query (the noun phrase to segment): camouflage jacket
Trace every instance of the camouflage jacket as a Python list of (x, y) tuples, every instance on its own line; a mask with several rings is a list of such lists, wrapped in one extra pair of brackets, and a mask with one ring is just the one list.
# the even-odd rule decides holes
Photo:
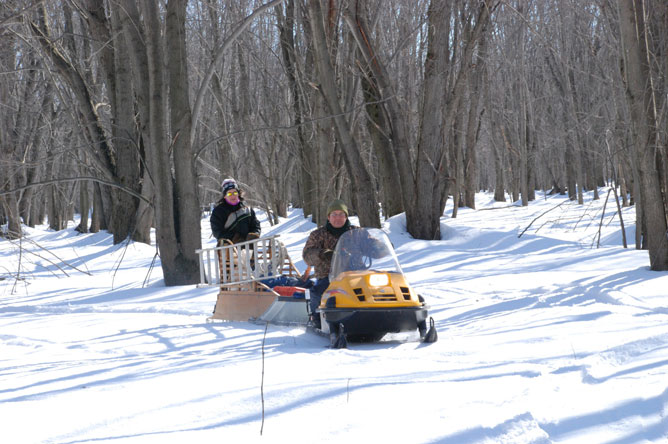
[[(302, 253), (303, 260), (310, 266), (315, 267), (315, 277), (321, 279), (329, 275), (331, 264), (331, 260), (326, 260), (321, 257), (320, 253), (326, 250), (334, 250), (339, 238), (327, 230), (326, 226), (322, 226), (312, 231), (307, 240)], [(358, 227), (350, 225), (350, 230)]]

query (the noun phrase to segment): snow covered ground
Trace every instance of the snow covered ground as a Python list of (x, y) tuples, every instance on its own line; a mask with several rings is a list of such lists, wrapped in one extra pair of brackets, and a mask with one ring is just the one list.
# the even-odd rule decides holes
[[(489, 194), (478, 194), (478, 210), (461, 209), (456, 220), (449, 217), (453, 208), (445, 208), (441, 241), (412, 240), (400, 215), (384, 223), (410, 282), (429, 301), (440, 341), (427, 345), (396, 335), (376, 344), (351, 344), (347, 350), (328, 349), (328, 340), (298, 328), (268, 326), (242, 322), (205, 323), (216, 299), (216, 288), (164, 287), (155, 247), (135, 243), (114, 246), (108, 233), (78, 235), (73, 229), (53, 233), (42, 227), (27, 230), (21, 242), (0, 239), (0, 419), (4, 443), (181, 443), (246, 442), (511, 443), (668, 443), (668, 272), (649, 272), (647, 252), (633, 249), (634, 208), (623, 209), (630, 247), (624, 250), (615, 202), (608, 202), (597, 248), (599, 224), (607, 190), (601, 190), (602, 199), (594, 202), (589, 194), (583, 207), (560, 196), (542, 196), (527, 207), (495, 203)], [(296, 209), (276, 227), (263, 222), (263, 234), (279, 232), (299, 270), (306, 268), (300, 252), (313, 225)], [(212, 246), (207, 219), (202, 219), (203, 243)]]

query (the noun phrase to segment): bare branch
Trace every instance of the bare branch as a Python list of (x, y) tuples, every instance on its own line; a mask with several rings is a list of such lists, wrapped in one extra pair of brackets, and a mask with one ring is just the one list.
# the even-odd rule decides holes
[(129, 188), (112, 181), (89, 176), (80, 176), (82, 177), (68, 178), (60, 178), (54, 179), (31, 183), (26, 185), (9, 190), (0, 191), (0, 196), (7, 195), (19, 191), (38, 186), (54, 184), (55, 183), (89, 181), (95, 182), (122, 190), (135, 197), (151, 205), (153, 203), (144, 196)]
[(518, 238), (522, 238), (521, 237), (533, 224), (535, 222), (543, 216), (549, 212), (557, 208), (566, 203), (571, 202), (567, 200), (549, 209), (542, 213), (531, 221), (531, 222), (518, 236)]
[(239, 36), (252, 22), (256, 16), (262, 14), (264, 11), (280, 4), (286, 0), (273, 0), (259, 7), (246, 17), (230, 36), (220, 46), (216, 51), (216, 55), (206, 71), (206, 74), (199, 88), (192, 114), (191, 125), (190, 145), (193, 146), (196, 132), (195, 130), (206, 92), (213, 76), (215, 72), (215, 67), (220, 64), (226, 51)]

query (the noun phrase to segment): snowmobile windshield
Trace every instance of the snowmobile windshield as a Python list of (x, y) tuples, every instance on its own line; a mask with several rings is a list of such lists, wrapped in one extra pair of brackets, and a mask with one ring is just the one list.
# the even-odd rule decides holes
[(333, 256), (329, 277), (332, 282), (340, 273), (348, 271), (361, 271), (368, 270), (380, 272), (403, 273), (392, 245), (387, 235), (382, 230), (373, 228), (357, 228), (345, 232), (338, 240)]

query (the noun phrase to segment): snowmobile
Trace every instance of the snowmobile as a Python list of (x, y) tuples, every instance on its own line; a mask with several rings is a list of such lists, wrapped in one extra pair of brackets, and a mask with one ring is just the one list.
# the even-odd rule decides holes
[(427, 328), (428, 308), (423, 298), (414, 291), (406, 281), (389, 238), (381, 229), (357, 228), (342, 234), (333, 254), (329, 286), (325, 291), (316, 313), (309, 313), (309, 288), (313, 283), (308, 279), (309, 269), (302, 276), (290, 259), (285, 248), (274, 236), (252, 240), (237, 244), (199, 250), (201, 285), (219, 285), (220, 289), (212, 316), (206, 320), (243, 321), (248, 320), (258, 323), (269, 323), (281, 325), (299, 325), (309, 327), (311, 316), (319, 316), (321, 327), (315, 331), (329, 336), (332, 347), (341, 348), (347, 346), (347, 341), (378, 341), (387, 333), (396, 332), (418, 331), (423, 342), (436, 342), (437, 336), (433, 320), (429, 318), (430, 326)]
[(408, 283), (403, 273), (391, 242), (386, 234), (381, 229), (367, 228), (358, 228), (346, 232), (340, 237), (334, 250), (329, 278), (330, 284), (323, 294), (316, 316), (320, 316), (321, 331), (330, 336), (332, 348), (345, 348), (348, 341), (378, 341), (387, 333), (418, 331), (423, 342), (434, 342), (438, 339), (433, 319), (428, 317), (428, 307), (422, 297), (416, 293)]

